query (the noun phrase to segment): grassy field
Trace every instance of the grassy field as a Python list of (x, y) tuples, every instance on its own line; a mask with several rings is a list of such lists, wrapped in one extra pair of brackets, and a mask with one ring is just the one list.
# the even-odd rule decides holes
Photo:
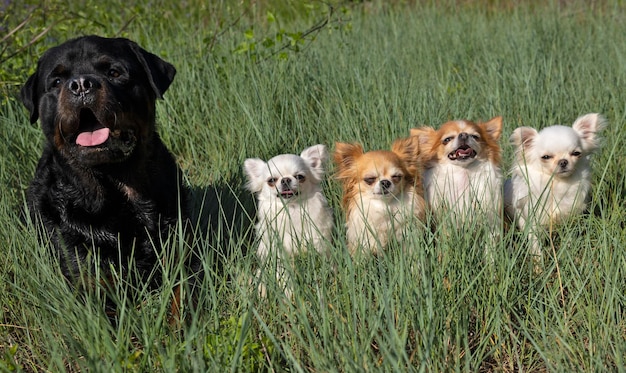
[[(621, 1), (534, 3), (514, 6), (498, 1), (369, 2), (347, 3), (329, 10), (323, 2), (197, 2), (146, 2), (136, 6), (114, 1), (106, 10), (96, 3), (64, 14), (77, 22), (62, 19), (37, 43), (3, 64), (5, 76), (10, 67), (14, 78), (5, 79), (0, 114), (0, 330), (0, 371), (114, 371), (151, 372), (294, 371), (299, 372), (430, 371), (625, 371), (626, 358), (625, 158), (619, 154), (626, 145), (626, 8)], [(336, 235), (329, 259), (309, 253), (295, 261), (293, 299), (287, 300), (268, 271), (268, 298), (260, 299), (249, 282), (257, 266), (251, 232), (252, 197), (243, 188), (242, 162), (249, 157), (269, 158), (280, 153), (299, 153), (310, 144), (359, 141), (368, 149), (388, 149), (395, 138), (407, 136), (410, 128), (459, 118), (485, 120), (497, 115), (504, 116), (503, 169), (510, 167), (513, 150), (507, 138), (517, 126), (570, 125), (579, 115), (600, 112), (608, 119), (601, 150), (594, 156), (593, 192), (589, 212), (558, 227), (554, 246), (546, 246), (546, 270), (533, 274), (522, 233), (506, 232), (490, 266), (482, 263), (484, 227), (480, 224), (448, 236), (417, 231), (404, 244), (375, 259), (352, 261), (345, 246), (340, 190), (330, 163), (324, 190), (335, 211)], [(201, 254), (205, 273), (195, 294), (196, 307), (184, 307), (184, 325), (171, 328), (166, 321), (171, 286), (189, 281), (175, 254), (188, 249), (181, 234), (169, 237), (163, 290), (149, 293), (140, 289), (141, 305), (124, 297), (131, 289), (122, 282), (107, 294), (118, 300), (118, 322), (112, 326), (100, 306), (107, 289), (73, 290), (63, 279), (46, 246), (37, 242), (32, 224), (21, 220), (25, 192), (41, 151), (43, 137), (37, 125), (29, 125), (27, 112), (16, 99), (19, 85), (34, 70), (35, 57), (47, 48), (81, 32), (128, 37), (177, 66), (178, 76), (157, 107), (159, 131), (184, 170), (194, 194), (197, 226), (192, 243)], [(34, 27), (17, 34), (22, 44), (40, 30)]]

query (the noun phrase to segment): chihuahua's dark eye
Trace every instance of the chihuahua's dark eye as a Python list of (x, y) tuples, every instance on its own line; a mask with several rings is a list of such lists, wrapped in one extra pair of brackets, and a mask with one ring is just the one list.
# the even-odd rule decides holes
[(541, 158), (541, 159), (546, 160), (552, 159), (554, 157), (551, 155), (543, 155)]
[(477, 135), (471, 135), (471, 136), (474, 140), (478, 140), (481, 138)]
[(276, 183), (277, 179), (278, 178), (269, 178), (268, 180), (267, 178), (267, 183), (270, 187), (274, 187)]
[(449, 143), (451, 140), (452, 142), (453, 137), (451, 135), (450, 137), (444, 138), (442, 141), (443, 144), (445, 145)]
[(368, 185), (371, 185), (375, 183), (376, 179), (376, 177), (367, 177), (369, 178), (364, 178), (364, 182)]
[(571, 153), (572, 156), (577, 157), (581, 156), (582, 153), (579, 151), (575, 151)]
[(300, 182), (304, 182), (306, 178), (304, 175), (298, 174), (299, 175), (295, 175), (295, 178)]
[(395, 174), (397, 175), (393, 175), (392, 178), (393, 183), (399, 183), (402, 179), (403, 176), (399, 174)]

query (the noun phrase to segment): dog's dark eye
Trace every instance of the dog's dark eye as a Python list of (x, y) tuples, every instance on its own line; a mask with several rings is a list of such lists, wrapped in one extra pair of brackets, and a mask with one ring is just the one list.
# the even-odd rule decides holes
[(543, 155), (541, 158), (541, 159), (546, 160), (552, 159), (554, 157), (551, 155)]
[(392, 181), (395, 183), (399, 183), (402, 179), (403, 176), (399, 174), (397, 174), (392, 176)]
[(54, 88), (58, 87), (61, 83), (61, 79), (59, 78), (57, 78), (53, 80), (51, 84), (51, 87)]
[(275, 186), (275, 184), (277, 180), (277, 178), (270, 178), (267, 180), (267, 184), (271, 187)]
[(478, 140), (481, 138), (477, 135), (471, 135), (471, 136), (474, 140)]
[(577, 157), (581, 156), (582, 153), (579, 151), (575, 151), (571, 153), (572, 156)]
[(297, 174), (299, 175), (295, 175), (295, 178), (300, 182), (304, 182), (306, 178), (304, 175), (303, 175)]
[(367, 177), (369, 178), (364, 178), (364, 182), (368, 185), (371, 185), (375, 183), (376, 179), (376, 177)]
[(121, 75), (119, 71), (115, 69), (109, 69), (108, 73), (107, 73), (110, 78), (117, 78)]
[(451, 140), (452, 142), (453, 137), (451, 136), (452, 137), (448, 137), (442, 140), (442, 143), (445, 145), (449, 143)]

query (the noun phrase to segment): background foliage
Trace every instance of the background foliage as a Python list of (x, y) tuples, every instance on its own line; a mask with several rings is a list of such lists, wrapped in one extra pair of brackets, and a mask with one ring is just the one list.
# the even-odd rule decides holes
[[(624, 196), (626, 162), (619, 152), (626, 144), (622, 127), (626, 114), (626, 43), (626, 7), (619, 1), (516, 2), (467, 0), (322, 2), (318, 1), (85, 1), (5, 1), (0, 4), (0, 185), (0, 370), (9, 371), (412, 371), (621, 371), (626, 357)], [(329, 259), (310, 253), (294, 262), (294, 298), (287, 301), (271, 273), (267, 275), (269, 298), (259, 300), (250, 279), (256, 267), (251, 236), (252, 197), (243, 190), (242, 163), (248, 157), (266, 158), (285, 152), (297, 153), (314, 143), (361, 142), (367, 149), (388, 148), (395, 138), (408, 135), (408, 128), (460, 118), (485, 120), (497, 115), (504, 116), (504, 169), (510, 165), (512, 150), (506, 140), (515, 127), (527, 125), (539, 128), (556, 123), (571, 124), (577, 116), (598, 111), (609, 119), (601, 150), (594, 158), (594, 187), (590, 212), (557, 228), (555, 244), (546, 247), (546, 271), (535, 275), (527, 264), (524, 236), (509, 230), (503, 237), (493, 265), (484, 265), (481, 223), (451, 235), (417, 231), (408, 241), (379, 258), (353, 263), (345, 247), (340, 192), (330, 164), (324, 191), (335, 210), (336, 234)], [(158, 106), (159, 132), (184, 169), (195, 196), (198, 225), (192, 242), (202, 255), (205, 274), (195, 295), (195, 306), (184, 308), (185, 324), (171, 328), (166, 321), (171, 285), (189, 280), (175, 254), (187, 248), (182, 235), (174, 235), (165, 244), (166, 267), (163, 290), (149, 293), (144, 289), (140, 306), (123, 296), (130, 290), (123, 282), (108, 294), (119, 301), (118, 323), (111, 324), (100, 307), (106, 288), (77, 293), (63, 280), (45, 245), (36, 242), (33, 225), (21, 216), (25, 191), (40, 154), (42, 137), (37, 124), (30, 125), (17, 92), (44, 50), (71, 37), (92, 33), (130, 38), (177, 66), (177, 78)]]

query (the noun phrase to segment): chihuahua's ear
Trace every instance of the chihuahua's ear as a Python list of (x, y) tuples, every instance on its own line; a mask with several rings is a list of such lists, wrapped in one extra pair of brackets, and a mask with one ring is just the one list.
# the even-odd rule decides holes
[(404, 163), (410, 173), (414, 175), (417, 171), (420, 163), (419, 159), (420, 151), (420, 138), (417, 136), (411, 136), (395, 140), (392, 146), (392, 152), (396, 154)]
[(316, 179), (321, 180), (323, 176), (324, 172), (324, 164), (328, 158), (328, 154), (326, 146), (321, 144), (318, 144), (304, 149), (300, 156), (307, 162), (313, 173)]
[(267, 163), (262, 160), (258, 158), (250, 158), (245, 160), (243, 168), (248, 180), (245, 187), (250, 191), (254, 193), (262, 190), (263, 185), (266, 181), (264, 175), (267, 175), (269, 169)]
[[(363, 153), (363, 149), (361, 145), (356, 143), (352, 144), (346, 143), (341, 143), (337, 142), (335, 145), (335, 150), (333, 156), (334, 161), (338, 168), (340, 173), (345, 172), (345, 170), (350, 169), (354, 164), (356, 158), (360, 157)], [(338, 177), (342, 177), (340, 174)]]
[(481, 123), (479, 125), (492, 139), (498, 141), (501, 135), (502, 131), (502, 116), (498, 116), (491, 119), (487, 122)]
[(409, 137), (398, 139), (391, 144), (391, 151), (395, 153), (405, 162), (412, 162), (416, 161), (420, 153), (420, 138), (417, 136), (409, 136)]
[(577, 132), (581, 139), (584, 150), (588, 152), (593, 150), (598, 147), (598, 137), (595, 135), (606, 126), (606, 121), (600, 114), (592, 113), (577, 118), (572, 127)]
[(419, 139), (418, 143), (420, 155), (419, 161), (427, 167), (429, 167), (435, 159), (437, 154), (434, 150), (435, 148), (435, 144), (438, 143), (438, 131), (431, 127), (427, 126), (422, 126), (424, 127), (410, 129), (410, 136)]
[(534, 139), (538, 133), (534, 128), (528, 127), (519, 127), (514, 130), (510, 137), (510, 142), (518, 148), (523, 147), (525, 150), (531, 146)]
[(424, 127), (410, 129), (410, 136), (419, 138), (419, 146), (424, 149), (431, 141), (435, 136), (437, 132), (434, 128), (426, 126), (422, 126)]

